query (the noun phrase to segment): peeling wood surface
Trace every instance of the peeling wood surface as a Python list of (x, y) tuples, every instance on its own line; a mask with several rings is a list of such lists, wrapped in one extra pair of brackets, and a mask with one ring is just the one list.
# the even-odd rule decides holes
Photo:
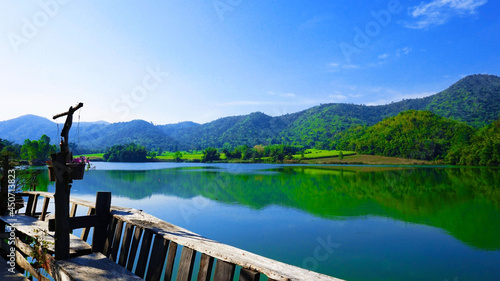
[[(139, 261), (137, 264), (136, 274), (143, 277), (145, 274), (145, 265), (141, 265), (141, 261), (147, 260), (148, 252), (142, 250), (150, 248), (152, 237), (154, 235), (158, 235), (171, 242), (170, 245), (167, 260), (174, 260), (175, 256), (170, 257), (170, 251), (177, 245), (184, 246), (205, 255), (226, 263), (238, 265), (252, 273), (243, 278), (254, 279), (253, 272), (259, 272), (267, 276), (268, 280), (285, 281), (342, 281), (340, 279), (317, 273), (270, 259), (209, 239), (197, 234), (159, 219), (141, 211), (117, 206), (111, 206), (112, 214), (114, 218), (137, 227), (132, 244), (132, 249), (136, 250), (136, 246), (139, 242), (135, 236), (145, 229), (140, 253), (133, 251), (133, 256), (139, 254)], [(69, 199), (73, 203), (90, 208), (94, 208), (96, 203), (72, 197)], [(36, 194), (48, 198), (53, 198), (54, 194), (47, 192), (24, 192), (22, 196), (32, 196)], [(170, 275), (168, 269), (169, 266), (167, 261), (167, 269), (165, 273), (166, 281)], [(129, 257), (127, 267), (133, 267), (133, 263), (130, 265), (131, 257)], [(108, 243), (120, 243), (120, 241), (105, 241)], [(114, 238), (114, 228), (113, 232), (109, 238)], [(107, 245), (110, 252), (111, 245)], [(112, 258), (117, 259), (116, 254)], [(210, 263), (215, 263), (211, 259)]]
[[(10, 225), (13, 225), (16, 229), (18, 231), (30, 237), (42, 237), (48, 244), (47, 250), (51, 253), (55, 253), (55, 243), (54, 232), (48, 232), (48, 223), (37, 219), (32, 217), (21, 215), (17, 215), (13, 217), (8, 216), (0, 216), (0, 219)], [(74, 256), (77, 255), (87, 254), (91, 252), (91, 246), (82, 240), (78, 237), (74, 235), (70, 235), (70, 255)]]
[(61, 281), (63, 275), (71, 276), (71, 280), (92, 281), (102, 280), (115, 281), (125, 281), (129, 280), (134, 281), (145, 281), (124, 268), (110, 260), (100, 253), (93, 253), (85, 256), (72, 258), (65, 260), (56, 261), (55, 265), (59, 270), (58, 274)]
[(19, 272), (18, 273), (16, 269), (14, 273), (9, 272), (10, 266), (6, 260), (1, 257), (0, 258), (0, 280), (13, 281), (29, 281), (28, 279), (24, 277), (24, 275)]
[(180, 245), (188, 247), (196, 251), (226, 262), (235, 264), (247, 269), (254, 270), (266, 275), (271, 279), (281, 281), (289, 280), (292, 281), (341, 281), (339, 279), (300, 268), (267, 258), (212, 240), (190, 231), (166, 222), (144, 212), (132, 209), (126, 211), (120, 210), (112, 210), (112, 215), (116, 218), (135, 225), (145, 229), (149, 229), (156, 234), (161, 235), (166, 239), (176, 243)]

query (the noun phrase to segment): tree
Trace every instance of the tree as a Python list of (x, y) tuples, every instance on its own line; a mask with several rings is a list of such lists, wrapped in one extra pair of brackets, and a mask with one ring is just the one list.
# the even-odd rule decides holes
[(147, 152), (145, 147), (134, 143), (131, 143), (127, 145), (115, 145), (109, 148), (103, 156), (104, 160), (110, 162), (145, 162), (147, 159)]
[(13, 158), (19, 158), (21, 153), (20, 150), (21, 150), (21, 146), (18, 144), (14, 144), (13, 142), (3, 139), (5, 140), (0, 139), (0, 147), (1, 155), (8, 155)]
[(174, 154), (174, 158), (176, 162), (181, 162), (182, 160), (182, 156), (183, 156), (181, 152), (180, 151), (176, 151)]
[(210, 162), (215, 161), (220, 159), (220, 155), (217, 150), (216, 148), (210, 147), (203, 151), (202, 162)]
[(50, 138), (44, 134), (38, 141), (34, 140), (26, 139), (23, 144), (20, 151), (21, 153), (21, 158), (27, 160), (34, 162), (44, 162), (50, 159), (50, 154), (55, 153), (56, 151), (56, 146), (50, 144)]

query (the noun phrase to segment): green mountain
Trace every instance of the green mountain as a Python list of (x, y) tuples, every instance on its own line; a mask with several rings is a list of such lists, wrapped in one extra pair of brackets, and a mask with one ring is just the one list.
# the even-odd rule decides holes
[(496, 120), (500, 117), (500, 77), (489, 75), (471, 75), (462, 79), (444, 91), (440, 92), (439, 94), (424, 98), (426, 104), (424, 110), (428, 110), (441, 116), (464, 122), (474, 127), (479, 128), (489, 124)]
[(161, 128), (143, 120), (133, 120), (129, 122), (123, 122), (105, 125), (103, 126), (94, 126), (83, 130), (79, 142), (84, 149), (95, 148), (105, 149), (114, 145), (120, 144), (137, 143), (145, 146), (148, 150), (157, 149), (160, 147), (164, 150), (174, 150), (179, 144), (172, 138), (164, 133)]
[(466, 123), (471, 126), (478, 128), (491, 123), (500, 117), (500, 77), (489, 75), (472, 75), (462, 79), (445, 90), (437, 94), (418, 99), (410, 99), (379, 106), (370, 106), (347, 104), (326, 104), (314, 107), (299, 113), (299, 117), (284, 130), (280, 134), (280, 140), (286, 143), (321, 147), (330, 142), (332, 136), (355, 125), (373, 125), (387, 117), (392, 117), (403, 111), (412, 110), (427, 110), (441, 116)]
[[(388, 117), (393, 117), (404, 111), (411, 110), (426, 110), (450, 119), (463, 122), (472, 127), (479, 128), (491, 123), (500, 117), (500, 77), (489, 75), (472, 75), (462, 79), (440, 93), (420, 99), (410, 99), (379, 106), (371, 106), (348, 104), (324, 104), (299, 112), (276, 117), (272, 117), (260, 112), (239, 116), (225, 117), (203, 124), (188, 122), (156, 126), (141, 120), (111, 124), (104, 122), (79, 123), (75, 122), (71, 131), (70, 141), (75, 143), (81, 152), (102, 151), (114, 144), (133, 142), (143, 145), (148, 149), (178, 150), (193, 149), (203, 149), (210, 146), (215, 147), (247, 145), (288, 144), (327, 148), (337, 134), (357, 125), (372, 126)], [(34, 115), (27, 115), (14, 119), (0, 122), (0, 138), (21, 143), (27, 138), (39, 139), (42, 134), (47, 134), (55, 144), (59, 142), (58, 134), (63, 127), (51, 121)]]
[(429, 111), (408, 110), (400, 113), (394, 117), (389, 117), (378, 123), (372, 126), (357, 126), (336, 135), (332, 144), (338, 149), (343, 150), (354, 150), (362, 154), (370, 154), (426, 160), (443, 160), (445, 156), (452, 147), (458, 145), (467, 144), (474, 133), (476, 129), (461, 122), (439, 116)]
[[(22, 144), (25, 139), (37, 140), (44, 134), (48, 135), (53, 141), (58, 141), (57, 134), (57, 124), (45, 118), (39, 116), (33, 115), (25, 115), (9, 120), (0, 122), (0, 138), (9, 140), (15, 143)], [(62, 124), (60, 128), (62, 129)]]
[[(234, 147), (245, 144), (252, 146), (258, 144), (271, 144), (278, 134), (288, 126), (287, 120), (287, 116), (281, 117), (272, 117), (260, 112), (257, 112), (246, 115), (221, 118), (205, 124), (196, 126), (191, 126), (170, 132), (170, 136), (175, 139), (180, 143), (185, 144), (191, 149), (202, 149), (208, 147), (220, 147), (227, 145)], [(165, 132), (172, 127), (164, 127)]]

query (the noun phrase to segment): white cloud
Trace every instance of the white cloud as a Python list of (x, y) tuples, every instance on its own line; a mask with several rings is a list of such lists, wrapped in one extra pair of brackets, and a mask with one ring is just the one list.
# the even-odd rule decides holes
[(278, 96), (284, 98), (294, 98), (297, 96), (293, 93), (277, 93), (273, 91), (269, 91), (268, 94), (272, 96)]
[(340, 94), (336, 94), (334, 95), (330, 95), (329, 98), (334, 102), (338, 102), (346, 100), (348, 98), (345, 96)]
[(280, 97), (289, 98), (294, 98), (296, 95), (293, 93), (284, 93), (279, 95)]
[(396, 56), (399, 57), (402, 55), (408, 55), (412, 50), (412, 49), (408, 47), (403, 47), (405, 48), (401, 48), (397, 50), (396, 51)]
[(359, 65), (351, 64), (343, 64), (337, 63), (333, 62), (335, 63), (330, 63), (326, 66), (328, 67), (330, 72), (336, 72), (340, 70), (341, 69), (349, 70), (361, 68), (360, 67)]
[(422, 3), (418, 6), (409, 8), (409, 15), (417, 21), (406, 23), (406, 27), (416, 29), (426, 29), (430, 27), (444, 24), (452, 17), (458, 15), (460, 16), (476, 14), (479, 7), (487, 3), (487, 0), (434, 0), (428, 3)]
[(389, 56), (389, 54), (385, 53), (386, 54), (382, 54), (377, 57), (380, 59), (387, 59)]
[(358, 65), (352, 64), (345, 64), (341, 66), (343, 67), (341, 68), (349, 70), (352, 69), (358, 69), (359, 67)]

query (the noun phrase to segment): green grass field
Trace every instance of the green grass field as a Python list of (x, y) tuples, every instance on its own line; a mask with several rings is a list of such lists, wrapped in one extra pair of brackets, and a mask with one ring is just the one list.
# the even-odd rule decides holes
[[(328, 150), (310, 149), (306, 149), (304, 153), (304, 158), (307, 159), (327, 158), (332, 157), (338, 157), (340, 152), (341, 151), (333, 150)], [(357, 154), (353, 151), (342, 151), (342, 152), (344, 156), (354, 155)], [(300, 154), (296, 154), (295, 156), (294, 154), (294, 158), (298, 159), (302, 158)]]
[(95, 160), (97, 159), (102, 160), (103, 158), (104, 153), (94, 153), (96, 154), (92, 154), (76, 155), (72, 157), (76, 158), (82, 156), (84, 156), (90, 160), (90, 161)]
[[(190, 153), (183, 151), (181, 151), (182, 156), (181, 159), (186, 160), (201, 160), (203, 155), (203, 153)], [(156, 156), (156, 159), (163, 160), (174, 160), (174, 156), (175, 152), (163, 152), (160, 156)]]
[[(304, 159), (316, 159), (325, 158), (338, 157), (340, 152), (341, 151), (331, 150), (306, 149), (304, 153)], [(203, 154), (202, 152), (194, 153), (190, 153), (183, 150), (181, 159), (187, 161), (201, 161)], [(156, 160), (170, 161), (174, 161), (174, 152), (164, 152), (160, 156), (156, 156)], [(75, 157), (86, 156), (90, 161), (94, 160), (98, 160), (102, 161), (104, 153), (97, 153), (93, 154), (89, 154), (73, 156)], [(356, 153), (352, 151), (343, 151), (343, 156), (355, 155)], [(292, 157), (297, 160), (302, 159), (302, 154), (296, 154)], [(220, 157), (222, 161), (227, 159), (224, 153), (221, 153)], [(260, 160), (267, 161), (272, 159), (271, 157), (264, 157)]]

